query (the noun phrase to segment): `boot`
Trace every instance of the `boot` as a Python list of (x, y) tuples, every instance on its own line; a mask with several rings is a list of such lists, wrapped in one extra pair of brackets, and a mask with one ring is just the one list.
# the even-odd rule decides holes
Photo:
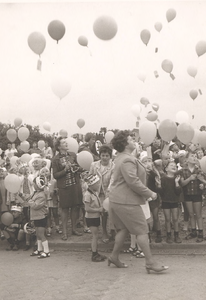
[(174, 232), (174, 242), (177, 243), (182, 243), (182, 241), (179, 236), (179, 232)]
[(199, 243), (203, 241), (203, 230), (198, 230), (198, 233), (196, 242)]
[(166, 242), (170, 244), (174, 242), (173, 241), (171, 237), (171, 232), (167, 232), (167, 235)]
[(162, 230), (157, 230), (157, 235), (156, 236), (155, 243), (161, 243), (162, 242), (161, 231)]
[(187, 240), (197, 237), (197, 233), (196, 229), (192, 229), (192, 232), (188, 235), (186, 236), (186, 240)]

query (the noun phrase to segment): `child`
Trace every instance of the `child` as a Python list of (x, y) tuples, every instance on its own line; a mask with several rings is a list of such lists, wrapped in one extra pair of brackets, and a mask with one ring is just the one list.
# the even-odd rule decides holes
[(88, 188), (85, 194), (84, 203), (85, 201), (85, 207), (86, 215), (85, 213), (86, 223), (87, 225), (90, 229), (92, 233), (92, 242), (91, 246), (92, 250), (92, 256), (91, 260), (94, 262), (100, 262), (105, 260), (107, 256), (101, 255), (97, 252), (98, 234), (98, 228), (100, 225), (100, 215), (103, 211), (103, 207), (101, 205), (100, 198), (99, 200), (98, 193), (99, 189), (100, 179), (97, 175), (89, 175), (85, 180), (88, 186)]
[(33, 179), (35, 191), (28, 203), (30, 207), (30, 217), (31, 221), (34, 221), (34, 225), (36, 229), (37, 243), (37, 250), (36, 250), (30, 255), (33, 256), (38, 256), (39, 259), (50, 257), (48, 242), (45, 236), (45, 229), (47, 225), (47, 218), (48, 210), (46, 204), (46, 196), (44, 192), (45, 182), (44, 178), (39, 176)]
[(162, 207), (165, 218), (167, 235), (166, 242), (168, 243), (172, 243), (173, 241), (171, 237), (171, 214), (172, 216), (174, 227), (174, 242), (176, 243), (180, 243), (182, 242), (180, 238), (179, 237), (179, 211), (178, 207), (179, 201), (179, 197), (181, 193), (181, 188), (179, 184), (180, 176), (176, 176), (177, 170), (177, 166), (175, 162), (173, 161), (169, 161), (165, 169), (166, 175), (161, 178), (161, 179), (158, 177), (154, 178), (156, 179), (157, 190), (160, 194), (162, 199)]

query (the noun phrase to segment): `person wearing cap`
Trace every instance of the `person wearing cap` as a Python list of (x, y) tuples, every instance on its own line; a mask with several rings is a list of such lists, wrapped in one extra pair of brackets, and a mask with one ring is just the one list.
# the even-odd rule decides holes
[(43, 177), (38, 176), (33, 179), (35, 191), (28, 203), (30, 207), (30, 220), (34, 222), (34, 225), (36, 229), (37, 243), (37, 250), (36, 250), (30, 255), (32, 256), (36, 256), (41, 259), (45, 258), (50, 257), (49, 247), (48, 242), (45, 235), (45, 229), (47, 225), (47, 219), (48, 209), (46, 203), (46, 196), (44, 190), (45, 186), (45, 182), (44, 177)]
[(92, 251), (92, 256), (91, 260), (94, 262), (100, 262), (105, 260), (106, 256), (99, 254), (97, 250), (98, 238), (98, 229), (100, 225), (100, 216), (103, 211), (103, 207), (99, 198), (98, 194), (100, 183), (100, 178), (96, 175), (90, 174), (85, 180), (88, 186), (88, 188), (85, 194), (84, 200), (85, 206), (85, 212), (86, 210), (85, 217), (87, 226), (90, 228), (92, 235), (92, 241), (91, 245)]

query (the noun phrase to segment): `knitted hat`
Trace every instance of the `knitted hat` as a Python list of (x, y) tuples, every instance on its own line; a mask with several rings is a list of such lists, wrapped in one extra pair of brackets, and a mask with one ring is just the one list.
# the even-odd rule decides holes
[(15, 211), (22, 212), (22, 207), (16, 205), (11, 207), (11, 211)]
[(37, 185), (39, 189), (44, 189), (45, 185), (45, 178), (41, 176), (36, 176), (38, 177), (35, 177), (33, 181), (35, 181), (33, 182), (37, 184), (35, 185)]

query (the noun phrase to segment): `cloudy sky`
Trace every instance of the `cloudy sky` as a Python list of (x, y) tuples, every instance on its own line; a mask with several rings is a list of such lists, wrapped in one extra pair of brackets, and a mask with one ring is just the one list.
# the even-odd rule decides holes
[[(136, 119), (131, 109), (136, 104), (141, 105), (142, 109), (140, 116), (142, 123), (146, 120), (145, 116), (151, 109), (152, 103), (159, 103), (158, 117), (160, 121), (168, 118), (175, 121), (177, 112), (184, 110), (189, 114), (191, 123), (195, 129), (206, 123), (205, 113), (206, 109), (206, 54), (198, 56), (195, 49), (198, 42), (206, 39), (206, 20), (205, 16), (206, 6), (206, 1), (163, 1), (80, 1), (49, 1), (29, 3), (19, 3), (15, 1), (6, 4), (0, 1), (0, 18), (1, 22), (0, 37), (1, 42), (0, 71), (0, 84), (1, 122), (13, 123), (16, 117), (22, 118), (23, 122), (33, 125), (39, 125), (42, 131), (44, 122), (50, 122), (52, 132), (64, 129), (70, 134), (77, 132), (99, 131), (100, 127), (106, 127), (110, 129), (131, 129), (135, 127)], [(116, 21), (118, 28), (116, 36), (108, 41), (101, 40), (94, 34), (93, 25), (96, 19), (101, 16), (111, 16)], [(38, 55), (29, 48), (27, 41), (29, 35), (36, 31), (42, 33), (46, 40), (46, 47), (41, 56), (42, 64), (41, 72), (37, 70)], [(52, 81), (60, 74), (67, 78), (71, 85), (71, 91), (61, 100), (52, 92)], [(66, 30), (65, 34), (58, 44), (50, 36), (47, 30), (49, 23), (54, 20), (60, 20), (65, 26)], [(174, 81), (162, 68), (161, 64), (164, 59), (169, 59), (173, 64), (172, 73), (175, 77)], [(146, 47), (139, 35), (143, 29), (149, 30), (151, 37)], [(166, 18), (166, 12), (172, 8), (176, 11), (176, 18), (169, 23)], [(81, 46), (78, 42), (78, 37), (84, 35), (88, 40), (88, 47)], [(195, 78), (189, 75), (187, 69), (191, 66), (197, 69), (197, 74)], [(192, 89), (199, 91), (196, 99), (192, 100), (189, 94)], [(80, 130), (76, 121), (80, 118), (85, 120), (85, 126)], [(140, 102), (141, 97), (146, 97), (150, 103), (146, 108)], [(159, 21), (162, 25), (162, 29), (159, 33), (154, 26)], [(146, 76), (144, 82), (138, 77), (143, 74)], [(155, 78), (154, 71), (158, 73), (159, 77)]]

